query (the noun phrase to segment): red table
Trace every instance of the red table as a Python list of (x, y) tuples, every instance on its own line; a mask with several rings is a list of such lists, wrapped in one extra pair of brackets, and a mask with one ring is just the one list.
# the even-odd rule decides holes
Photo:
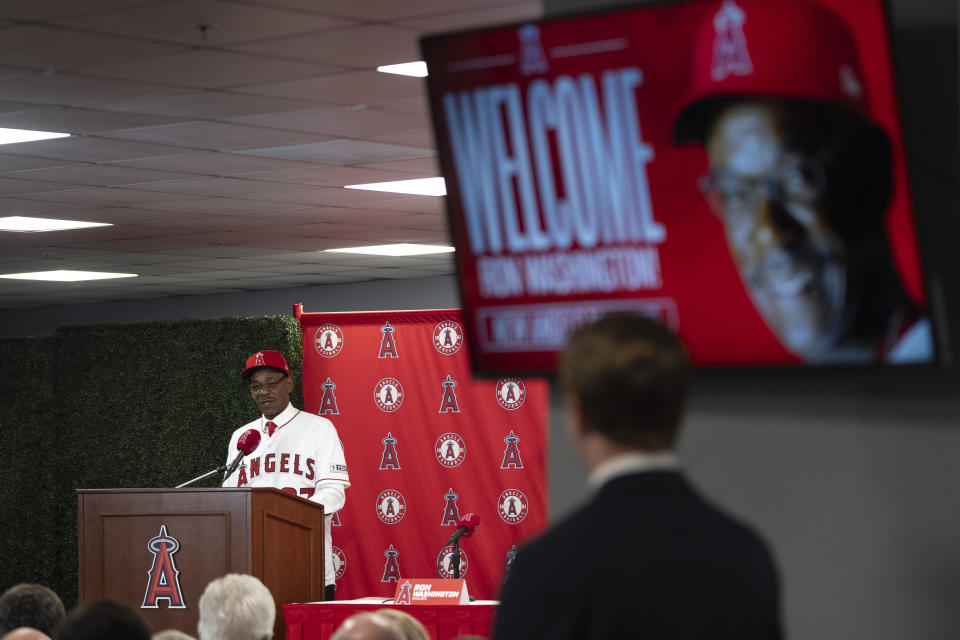
[(465, 605), (417, 606), (397, 606), (368, 600), (323, 603), (283, 604), (286, 627), (286, 640), (327, 640), (344, 619), (356, 613), (384, 608), (398, 608), (412, 615), (422, 622), (433, 640), (449, 640), (458, 636), (472, 634), (489, 638), (492, 634), (492, 626), (498, 603), (494, 601), (485, 601)]

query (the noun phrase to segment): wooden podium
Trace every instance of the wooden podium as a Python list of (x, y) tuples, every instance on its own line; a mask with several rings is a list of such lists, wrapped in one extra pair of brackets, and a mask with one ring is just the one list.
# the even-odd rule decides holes
[(277, 606), (274, 639), (284, 639), (283, 603), (323, 601), (324, 595), (324, 522), (322, 506), (274, 488), (218, 488), (208, 489), (78, 489), (79, 577), (79, 603), (90, 603), (106, 598), (129, 606), (144, 617), (153, 632), (174, 627), (196, 637), (199, 598), (209, 581), (229, 573), (248, 573), (260, 579), (272, 592)]

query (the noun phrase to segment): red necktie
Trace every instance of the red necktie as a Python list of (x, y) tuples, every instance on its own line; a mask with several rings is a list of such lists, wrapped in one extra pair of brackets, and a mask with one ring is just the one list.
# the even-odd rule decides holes
[(272, 437), (277, 427), (277, 426), (274, 422), (270, 421), (269, 420), (266, 424), (268, 436)]

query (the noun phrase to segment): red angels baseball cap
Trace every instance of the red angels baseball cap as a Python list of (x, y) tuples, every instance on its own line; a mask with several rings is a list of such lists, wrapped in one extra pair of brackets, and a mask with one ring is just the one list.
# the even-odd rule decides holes
[(744, 97), (815, 101), (844, 104), (862, 116), (866, 116), (866, 98), (856, 46), (851, 31), (840, 17), (812, 0), (724, 0), (707, 3), (696, 34), (692, 52), (689, 86), (674, 128), (674, 140), (679, 143), (703, 138), (710, 114), (718, 102)]
[(241, 375), (242, 379), (247, 380), (258, 369), (266, 367), (278, 369), (288, 376), (290, 374), (288, 364), (284, 357), (279, 351), (269, 350), (262, 350), (253, 354), (246, 360), (245, 367)]

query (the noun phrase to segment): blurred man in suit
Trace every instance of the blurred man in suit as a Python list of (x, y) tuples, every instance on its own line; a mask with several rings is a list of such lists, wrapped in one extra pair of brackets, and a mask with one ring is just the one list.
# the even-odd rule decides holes
[(228, 574), (209, 583), (200, 598), (198, 605), (199, 612), (198, 635), (199, 640), (269, 640), (273, 634), (276, 611), (276, 605), (268, 588), (256, 577), (243, 574)]
[(674, 449), (685, 405), (689, 364), (684, 347), (668, 329), (650, 318), (618, 314), (580, 328), (572, 337), (560, 364), (560, 382), (569, 406), (569, 432), (576, 451), (590, 469), (589, 483), (596, 492), (585, 506), (519, 551), (503, 590), (494, 636), (496, 640), (542, 638), (579, 640), (632, 637), (700, 640), (704, 638), (773, 639), (781, 637), (778, 577), (770, 552), (756, 533), (705, 500), (681, 473)]
[(0, 596), (0, 636), (20, 627), (27, 627), (35, 629), (49, 636), (66, 617), (66, 613), (63, 603), (54, 591), (40, 584), (21, 583), (11, 587)]

